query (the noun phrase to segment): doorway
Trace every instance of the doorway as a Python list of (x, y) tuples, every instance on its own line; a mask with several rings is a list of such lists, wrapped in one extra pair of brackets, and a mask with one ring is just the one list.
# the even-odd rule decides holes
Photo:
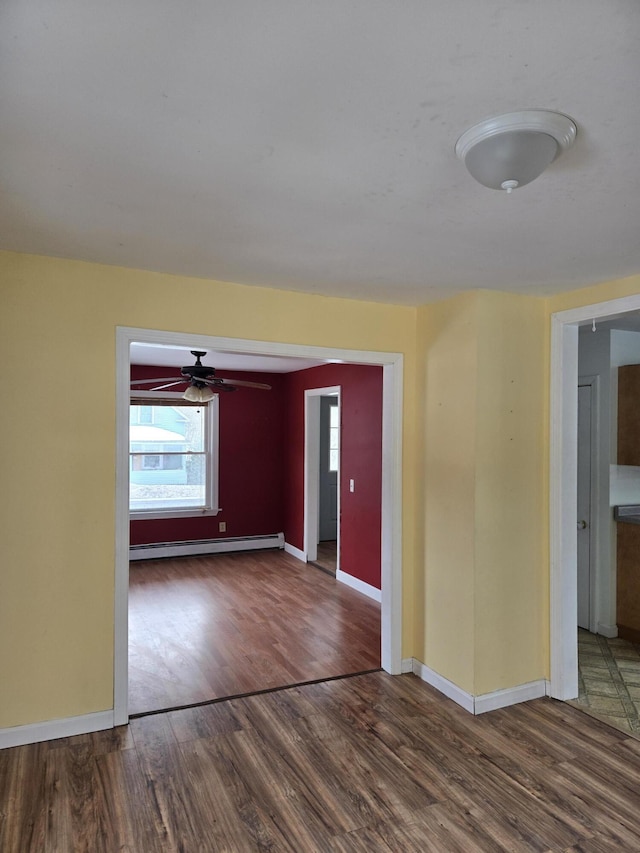
[(341, 389), (339, 385), (305, 390), (305, 433), (304, 464), (305, 468), (304, 487), (304, 553), (307, 561), (335, 575), (339, 567), (340, 539), (340, 490), (339, 485)]
[(315, 565), (335, 578), (339, 565), (339, 550), (340, 514), (339, 510), (340, 496), (339, 484), (340, 480), (340, 443), (341, 423), (340, 399), (338, 393), (320, 397), (318, 492), (318, 537)]
[(596, 633), (597, 629), (595, 575), (594, 559), (595, 549), (594, 534), (595, 530), (594, 513), (598, 511), (597, 502), (597, 377), (580, 377), (578, 391), (577, 475), (577, 627)]
[(381, 636), (382, 668), (393, 675), (401, 672), (402, 609), (401, 604), (401, 563), (402, 377), (403, 354), (326, 348), (205, 336), (125, 327), (118, 327), (116, 331), (116, 529), (114, 666), (114, 719), (116, 726), (128, 722), (128, 629), (127, 625), (129, 566), (128, 439), (129, 405), (129, 349), (134, 342), (185, 347), (258, 355), (312, 358), (350, 363), (381, 365), (383, 369), (383, 421), (382, 430), (383, 452), (382, 479), (382, 579)]
[(578, 513), (578, 398), (576, 391), (579, 381), (578, 351), (579, 327), (588, 323), (616, 319), (640, 310), (640, 294), (560, 312), (551, 315), (551, 388), (550, 411), (550, 594), (551, 613), (550, 626), (550, 696), (564, 701), (578, 697), (578, 648), (577, 633), (578, 611), (578, 545), (575, 526)]
[(339, 500), (338, 483), (339, 479), (340, 411), (338, 395), (321, 397), (320, 417), (319, 498), (318, 542), (336, 541), (338, 536), (339, 516), (338, 508)]

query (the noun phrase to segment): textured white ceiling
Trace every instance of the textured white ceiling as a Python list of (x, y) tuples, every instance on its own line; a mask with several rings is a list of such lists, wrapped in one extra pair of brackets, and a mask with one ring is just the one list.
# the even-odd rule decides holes
[[(100, 0), (5, 0), (0, 6), (0, 247), (252, 284), (381, 301), (418, 304), (461, 290), (480, 287), (535, 293), (550, 293), (640, 271), (640, 173), (639, 158), (640, 4), (635, 0), (327, 0)], [(568, 113), (578, 125), (577, 143), (536, 181), (509, 196), (477, 185), (454, 155), (455, 140), (468, 126), (495, 114), (525, 108), (546, 108)]]

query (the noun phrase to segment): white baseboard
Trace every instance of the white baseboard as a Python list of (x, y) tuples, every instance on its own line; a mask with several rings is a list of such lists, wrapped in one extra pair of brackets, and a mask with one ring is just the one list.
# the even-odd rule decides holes
[(504, 707), (549, 695), (549, 683), (545, 679), (541, 679), (513, 687), (475, 696), (466, 691), (414, 658), (413, 663), (413, 673), (451, 699), (470, 713), (477, 715)]
[(474, 711), (476, 715), (523, 702), (547, 696), (547, 684), (544, 678), (535, 681), (516, 686), (511, 688), (507, 688), (476, 696), (474, 703)]
[(108, 729), (114, 727), (114, 710), (109, 710), (80, 716), (51, 720), (38, 723), (0, 729), (0, 749), (35, 743)]
[(283, 533), (261, 536), (233, 537), (218, 539), (157, 543), (131, 546), (129, 554), (130, 561), (182, 556), (193, 556), (220, 553), (271, 548), (281, 548), (285, 546)]
[(607, 638), (618, 638), (618, 629), (617, 625), (608, 625), (598, 622), (596, 632), (601, 635)]
[(286, 542), (284, 542), (284, 549), (286, 553), (305, 563), (307, 562), (307, 556), (305, 552)]
[(427, 683), (434, 687), (446, 696), (451, 699), (473, 715), (474, 711), (474, 698), (472, 695), (437, 673), (418, 660), (414, 658), (413, 665), (413, 673)]
[(337, 568), (336, 575), (336, 580), (354, 589), (379, 603), (381, 602), (381, 590)]
[(401, 673), (404, 674), (413, 672), (413, 668), (414, 660), (413, 658), (405, 658), (407, 659), (402, 659), (401, 664)]

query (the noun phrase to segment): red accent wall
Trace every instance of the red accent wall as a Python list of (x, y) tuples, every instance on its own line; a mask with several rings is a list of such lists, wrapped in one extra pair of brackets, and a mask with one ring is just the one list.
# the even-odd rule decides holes
[[(286, 380), (285, 517), (285, 540), (299, 549), (303, 549), (304, 483), (304, 391), (313, 388), (341, 385), (340, 536), (340, 569), (380, 590), (381, 583), (381, 548), (382, 426), (382, 368), (373, 366), (333, 364), (287, 374)], [(355, 492), (349, 492), (349, 479), (355, 479)]]
[[(187, 518), (136, 520), (130, 522), (131, 544), (193, 540), (279, 533), (284, 530), (283, 492), (284, 480), (284, 443), (285, 377), (281, 374), (250, 373), (233, 371), (235, 377), (271, 384), (272, 390), (243, 389), (220, 394), (219, 413), (220, 454), (219, 473), (219, 499), (222, 512), (215, 516)], [(171, 375), (172, 371), (165, 367), (131, 366), (132, 380)], [(218, 527), (221, 520), (227, 523), (226, 532), (220, 533)], [(221, 371), (217, 375), (223, 378), (228, 375)]]
[[(381, 570), (380, 537), (381, 527), (382, 409), (382, 367), (337, 364), (321, 366), (289, 374), (234, 373), (237, 377), (272, 384), (271, 392), (246, 389), (220, 395), (220, 468), (219, 481), (221, 513), (216, 516), (190, 518), (139, 520), (130, 522), (131, 544), (136, 544), (269, 534), (284, 531), (286, 541), (298, 548), (303, 549), (304, 483), (304, 393), (306, 389), (338, 385), (342, 387), (340, 492), (341, 510), (341, 543), (340, 566), (343, 571), (379, 589)], [(167, 368), (132, 366), (132, 379), (171, 375)], [(219, 521), (227, 522), (226, 533), (218, 533)], [(349, 478), (356, 481), (355, 493), (349, 492)]]

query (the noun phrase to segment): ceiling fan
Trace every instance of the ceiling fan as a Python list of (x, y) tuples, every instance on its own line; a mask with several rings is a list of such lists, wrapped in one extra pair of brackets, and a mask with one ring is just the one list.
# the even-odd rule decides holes
[(218, 378), (214, 368), (202, 364), (201, 359), (206, 355), (206, 351), (190, 351), (196, 359), (195, 365), (183, 366), (180, 370), (181, 378), (169, 377), (151, 379), (133, 380), (130, 386), (135, 386), (147, 384), (156, 386), (148, 390), (158, 391), (181, 385), (188, 385), (183, 397), (190, 402), (197, 403), (206, 403), (221, 391), (229, 392), (234, 391), (239, 387), (245, 387), (263, 390), (272, 390), (269, 384), (236, 379)]

